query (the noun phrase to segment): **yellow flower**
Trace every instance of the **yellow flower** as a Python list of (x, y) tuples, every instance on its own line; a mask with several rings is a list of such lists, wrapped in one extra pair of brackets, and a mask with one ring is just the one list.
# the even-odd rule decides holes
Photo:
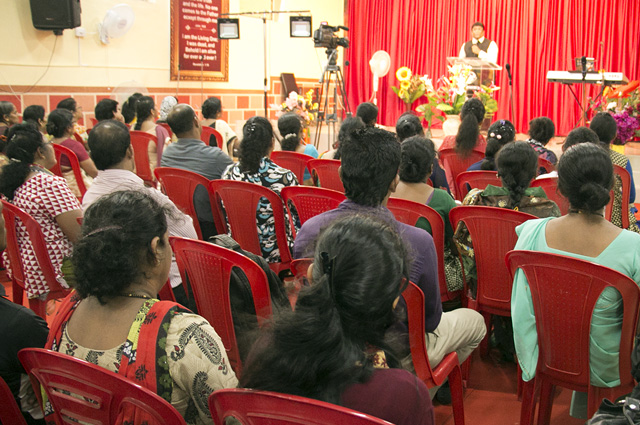
[(402, 99), (404, 100), (404, 99), (407, 95), (407, 93), (405, 89), (401, 88), (398, 92), (398, 96)]
[(402, 67), (397, 70), (396, 74), (396, 78), (400, 81), (407, 81), (411, 79), (412, 74), (411, 70), (407, 67)]
[(403, 89), (408, 90), (411, 84), (409, 81), (405, 80), (400, 82), (400, 87)]

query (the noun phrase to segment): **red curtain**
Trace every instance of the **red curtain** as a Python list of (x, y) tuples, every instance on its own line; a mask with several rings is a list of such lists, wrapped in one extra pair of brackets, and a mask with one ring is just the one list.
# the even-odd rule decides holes
[[(387, 76), (380, 79), (378, 105), (380, 109), (379, 122), (393, 126), (404, 109), (404, 105), (390, 88), (398, 83), (394, 72), (401, 66), (408, 66), (414, 73), (427, 74), (435, 80), (447, 72), (447, 56), (457, 56), (461, 45), (470, 38), (470, 29), (473, 22), (480, 21), (485, 24), (487, 38), (496, 41), (499, 48), (498, 65), (512, 64), (514, 117), (510, 114), (508, 78), (505, 70), (496, 72), (496, 84), (502, 88), (496, 93), (499, 106), (496, 119), (511, 119), (519, 132), (527, 132), (529, 119), (548, 115), (556, 124), (557, 134), (565, 135), (575, 126), (580, 115), (578, 106), (566, 86), (546, 81), (546, 71), (551, 70), (572, 70), (574, 57), (588, 56), (596, 58), (596, 68), (614, 72), (621, 72), (631, 80), (640, 78), (640, 0), (429, 0), (348, 0), (345, 19), (351, 46), (343, 52), (350, 65), (343, 68), (349, 101), (353, 111), (359, 103), (369, 100), (373, 92), (369, 60), (376, 50), (385, 50), (391, 55), (391, 69)], [(589, 85), (588, 96), (597, 96), (598, 86)], [(581, 90), (576, 86), (579, 97)]]

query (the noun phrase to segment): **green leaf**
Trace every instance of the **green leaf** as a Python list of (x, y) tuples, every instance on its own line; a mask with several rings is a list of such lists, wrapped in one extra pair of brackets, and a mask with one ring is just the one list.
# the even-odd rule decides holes
[(448, 114), (452, 112), (453, 112), (454, 109), (455, 108), (450, 105), (442, 103), (437, 105), (436, 108), (444, 112), (446, 113), (444, 114)]
[(394, 92), (397, 96), (398, 94), (399, 89), (397, 87), (393, 86), (391, 86), (391, 88)]

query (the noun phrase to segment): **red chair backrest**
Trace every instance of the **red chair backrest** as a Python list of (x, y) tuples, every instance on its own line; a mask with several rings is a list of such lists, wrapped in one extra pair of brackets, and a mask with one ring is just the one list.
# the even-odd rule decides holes
[(234, 423), (225, 421), (226, 417), (234, 417), (243, 425), (264, 425), (281, 424), (285, 425), (302, 424), (314, 425), (337, 424), (364, 425), (385, 424), (390, 425), (390, 423), (381, 419), (337, 405), (293, 395), (247, 389), (221, 389), (213, 392), (209, 397), (209, 408), (215, 424)]
[(57, 423), (85, 423), (109, 425), (134, 420), (129, 423), (143, 423), (143, 419), (148, 419), (144, 423), (177, 425), (186, 423), (174, 407), (161, 397), (131, 380), (94, 364), (55, 351), (33, 348), (26, 348), (17, 353), (20, 361), (32, 379), (37, 395), (39, 391), (39, 382), (52, 406)]
[(231, 235), (240, 245), (244, 249), (262, 257), (256, 222), (257, 207), (261, 198), (266, 198), (272, 207), (276, 238), (281, 260), (282, 267), (288, 267), (292, 259), (287, 240), (283, 200), (276, 193), (269, 189), (260, 185), (246, 182), (229, 180), (214, 180), (210, 182), (210, 187), (214, 193), (217, 207), (213, 212), (219, 214), (220, 223), (228, 223), (231, 229)]
[(192, 288), (198, 312), (203, 317), (208, 320), (221, 338), (229, 358), (230, 365), (239, 377), (242, 365), (233, 323), (230, 300), (229, 289), (232, 268), (239, 267), (245, 274), (250, 284), (255, 309), (259, 326), (272, 315), (270, 292), (267, 277), (261, 267), (247, 257), (239, 253), (207, 242), (175, 237), (171, 237), (170, 241), (173, 249), (183, 282), (189, 281)]
[[(154, 174), (164, 189), (165, 193), (179, 209), (183, 211), (193, 219), (193, 224), (198, 235), (198, 238), (202, 240), (202, 233), (193, 201), (194, 190), (201, 184), (209, 194), (209, 180), (203, 176), (194, 172), (177, 168), (165, 167), (158, 167), (154, 169)], [(213, 217), (215, 224), (218, 233), (227, 233), (222, 223), (215, 222), (220, 215), (214, 213)], [(210, 192), (210, 201), (213, 212), (217, 204), (213, 198), (213, 194)]]
[(631, 372), (631, 354), (638, 315), (640, 292), (637, 284), (629, 277), (617, 271), (595, 263), (567, 256), (541, 252), (513, 250), (506, 255), (506, 263), (513, 277), (519, 268), (526, 276), (532, 299), (538, 336), (539, 357), (536, 374), (543, 374), (561, 385), (578, 386), (582, 388), (577, 390), (583, 391), (590, 386), (590, 368), (589, 363), (591, 320), (595, 304), (605, 288), (613, 287), (621, 294), (623, 302), (622, 324), (620, 343), (619, 374), (622, 387), (633, 388), (635, 384)]
[(273, 151), (271, 154), (270, 159), (275, 163), (281, 167), (292, 171), (297, 177), (299, 184), (303, 184), (304, 180), (304, 172), (307, 167), (307, 163), (314, 158), (308, 155), (296, 152), (288, 151)]
[[(23, 261), (20, 253), (21, 251), (17, 238), (17, 229), (19, 221), (28, 234), (29, 241), (35, 254), (35, 258), (50, 290), (48, 299), (60, 298), (64, 297), (68, 294), (69, 290), (62, 287), (56, 278), (56, 273), (48, 253), (46, 242), (39, 223), (27, 213), (7, 201), (2, 200), (3, 209), (2, 211), (5, 221), (6, 237), (7, 245), (6, 249), (8, 254), (14, 281), (21, 287), (24, 288), (24, 273), (22, 268)], [(44, 319), (46, 315), (45, 306), (46, 303), (37, 298), (30, 299), (30, 308)]]
[(451, 209), (450, 214), (450, 222), (455, 230), (461, 221), (466, 224), (473, 243), (477, 274), (477, 300), (478, 310), (509, 317), (512, 288), (512, 281), (505, 267), (503, 259), (507, 252), (513, 249), (518, 239), (514, 228), (530, 219), (536, 219), (536, 216), (522, 212), (502, 208), (482, 206), (462, 206)]
[(289, 212), (289, 217), (293, 217), (292, 213), (292, 206), (294, 206), (300, 221), (301, 226), (309, 219), (324, 212), (337, 208), (340, 203), (346, 199), (345, 194), (333, 190), (309, 186), (288, 186), (281, 189), (281, 195), (285, 205)]
[[(471, 151), (468, 157), (464, 158), (458, 155), (454, 148), (446, 149), (440, 150), (438, 154), (442, 165), (450, 174), (453, 182), (455, 184), (457, 176), (461, 173), (466, 171), (473, 164), (483, 159), (484, 157), (484, 153), (476, 150)], [(455, 198), (461, 200), (461, 199), (457, 193)]]
[(26, 421), (19, 407), (15, 401), (13, 394), (4, 380), (0, 376), (0, 422), (4, 425), (27, 425)]
[(419, 218), (423, 217), (429, 222), (437, 256), (438, 264), (438, 272), (441, 300), (446, 301), (457, 297), (460, 292), (450, 293), (447, 288), (446, 281), (446, 276), (444, 266), (444, 246), (445, 242), (444, 233), (444, 222), (440, 214), (429, 206), (412, 201), (398, 198), (390, 197), (386, 206), (394, 215), (397, 220), (411, 226), (415, 226)]
[(85, 143), (80, 134), (76, 132), (74, 132), (73, 136), (75, 140), (83, 144)]
[(97, 125), (99, 121), (94, 117), (90, 117), (90, 121), (92, 124), (92, 128), (96, 126)]
[(164, 128), (168, 133), (171, 138), (173, 135), (171, 128), (168, 123), (158, 123), (156, 124)]
[(484, 190), (489, 184), (500, 187), (502, 186), (502, 182), (496, 171), (483, 170), (481, 171), (465, 171), (460, 173), (456, 178), (456, 192), (459, 196), (460, 201), (468, 194), (468, 186), (472, 189), (479, 189)]
[(131, 142), (134, 152), (134, 158), (136, 170), (136, 174), (149, 185), (156, 188), (156, 186), (150, 166), (148, 149), (149, 143), (154, 143), (157, 145), (158, 141), (156, 136), (142, 131), (130, 130)]
[(345, 190), (338, 171), (341, 164), (341, 160), (327, 159), (313, 159), (308, 163), (308, 167), (314, 179), (316, 184), (324, 188), (335, 190), (344, 193)]
[(549, 173), (556, 170), (556, 167), (548, 160), (540, 156), (538, 156), (538, 167), (539, 171), (543, 171), (545, 173)]
[[(628, 172), (625, 168), (614, 164), (613, 166), (615, 179), (621, 183), (622, 187), (621, 202), (622, 200), (621, 214), (622, 228), (626, 229), (630, 226), (628, 201), (630, 197), (631, 178)], [(605, 209), (605, 218), (610, 221), (612, 216), (614, 200), (615, 195), (614, 190), (616, 187), (615, 183), (610, 193), (610, 200)]]
[(52, 144), (57, 162), (51, 169), (54, 174), (63, 177), (60, 162), (61, 159), (64, 155), (68, 160), (70, 164), (82, 199), (87, 189), (84, 182), (79, 161), (76, 154), (70, 149), (64, 146), (57, 144)]
[(568, 214), (569, 207), (569, 203), (568, 199), (563, 196), (557, 189), (557, 185), (558, 177), (544, 177), (546, 178), (535, 179), (531, 181), (530, 187), (541, 187), (545, 192), (547, 198), (555, 202), (558, 206), (560, 210), (562, 215)]
[(202, 126), (201, 139), (208, 147), (210, 144), (210, 136), (214, 136), (218, 147), (222, 150), (223, 140), (222, 135), (218, 131), (211, 127), (207, 126)]

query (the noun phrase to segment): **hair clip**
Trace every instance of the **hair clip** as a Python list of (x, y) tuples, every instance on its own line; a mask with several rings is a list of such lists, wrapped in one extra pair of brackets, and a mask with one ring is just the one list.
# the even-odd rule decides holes
[(502, 138), (502, 135), (499, 134), (495, 137), (499, 140)]
[(107, 226), (96, 229), (92, 231), (85, 235), (84, 236), (84, 237), (88, 237), (105, 231), (110, 230), (122, 230), (122, 226), (113, 225), (111, 226)]
[(493, 132), (492, 132), (488, 135), (493, 138), (494, 137), (497, 135)]
[(333, 286), (333, 277), (335, 261), (335, 257), (330, 258), (328, 253), (323, 251), (320, 254), (322, 261), (322, 268), (323, 274), (326, 274), (328, 278), (329, 286), (331, 289)]
[(4, 135), (0, 135), (0, 141), (6, 141), (7, 139), (8, 138)]

